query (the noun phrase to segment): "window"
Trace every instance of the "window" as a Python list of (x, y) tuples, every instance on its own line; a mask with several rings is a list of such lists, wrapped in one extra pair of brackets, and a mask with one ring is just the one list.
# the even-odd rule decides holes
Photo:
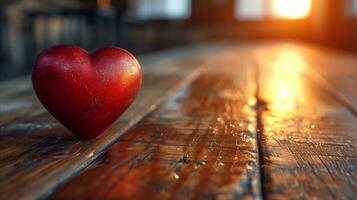
[(346, 6), (347, 16), (351, 17), (351, 16), (353, 17), (357, 17), (357, 0), (346, 0)]
[(237, 0), (239, 1), (235, 3), (235, 16), (240, 19), (263, 19), (265, 15), (265, 9), (264, 9), (266, 5), (264, 5), (264, 0)]
[(357, 16), (357, 0), (353, 0), (353, 3), (351, 9), (352, 7), (352, 12), (354, 16)]
[(269, 18), (282, 19), (299, 19), (306, 18), (310, 14), (311, 8), (311, 0), (235, 0), (235, 15), (237, 19), (242, 20), (261, 20)]
[(311, 0), (272, 0), (271, 5), (272, 11), (272, 15), (276, 18), (299, 19), (304, 18), (305, 18), (310, 14), (311, 8)]
[(132, 15), (133, 16), (139, 19), (147, 20), (158, 19), (186, 19), (190, 17), (191, 13), (191, 0), (130, 0), (129, 2), (130, 4)]

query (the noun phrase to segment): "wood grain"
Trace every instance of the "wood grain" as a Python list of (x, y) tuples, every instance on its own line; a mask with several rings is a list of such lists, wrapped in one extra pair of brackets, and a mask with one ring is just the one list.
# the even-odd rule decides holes
[(230, 53), (221, 53), (219, 58), (212, 61), (206, 67), (207, 72), (188, 86), (183, 88), (157, 110), (142, 121), (136, 127), (110, 148), (104, 157), (93, 166), (66, 184), (53, 195), (50, 199), (261, 199), (260, 176), (256, 131), (255, 113), (248, 103), (255, 96), (254, 77), (248, 64), (244, 62), (245, 53), (238, 55)]
[[(357, 199), (357, 120), (353, 113), (340, 99), (335, 97), (336, 93), (341, 91), (341, 96), (357, 92), (341, 84), (337, 84), (332, 87), (340, 88), (332, 93), (326, 84), (337, 83), (335, 79), (343, 80), (347, 72), (343, 67), (339, 68), (325, 66), (323, 75), (328, 79), (321, 83), (321, 77), (316, 79), (315, 69), (323, 70), (315, 67), (314, 63), (321, 63), (322, 61), (313, 62), (298, 49), (292, 49), (288, 46), (278, 47), (262, 47), (256, 58), (259, 66), (259, 99), (265, 103), (260, 105), (258, 122), (261, 126), (262, 133), (264, 181), (264, 196), (268, 199)], [(349, 73), (356, 81), (357, 77)], [(324, 58), (320, 56), (313, 59), (319, 59)], [(336, 56), (335, 60), (341, 58)], [(329, 64), (336, 65), (336, 62)]]
[(290, 51), (301, 57), (309, 72), (306, 75), (326, 92), (331, 93), (330, 95), (345, 106), (357, 116), (357, 93), (355, 88), (357, 84), (357, 56), (355, 53), (345, 52), (307, 44), (303, 45), (294, 43), (286, 43), (275, 46), (275, 51)]
[[(322, 50), (316, 47), (314, 48), (307, 48), (302, 52), (306, 52), (306, 61), (309, 66), (316, 72), (321, 75), (322, 79), (315, 75), (315, 82), (321, 86), (324, 85), (325, 90), (330, 90), (326, 92), (335, 93), (330, 95), (333, 96), (346, 107), (357, 117), (357, 94), (356, 90), (357, 82), (357, 56), (354, 54), (329, 50), (322, 51)], [(313, 75), (313, 72), (310, 72), (310, 75)]]
[[(59, 188), (50, 198), (55, 199), (249, 199), (357, 199), (357, 136), (356, 109), (357, 57), (353, 55), (304, 44), (273, 42), (233, 44), (209, 44), (158, 53), (142, 59), (144, 70), (144, 85), (141, 96), (119, 121), (98, 140), (82, 141), (58, 124), (40, 105), (34, 96), (28, 79), (24, 78), (0, 84), (0, 199), (33, 199), (47, 196), (57, 187), (92, 163), (90, 167)], [(148, 116), (119, 140), (117, 139), (147, 115)], [(162, 106), (155, 110), (169, 94), (173, 94)], [(106, 155), (97, 157), (107, 150)]]
[(34, 94), (28, 77), (1, 84), (0, 105), (0, 199), (34, 199), (42, 197), (48, 193), (56, 186), (87, 166), (130, 128), (147, 114), (154, 110), (168, 95), (173, 93), (180, 85), (192, 81), (200, 72), (200, 67), (203, 57), (209, 55), (212, 50), (209, 45), (201, 45), (162, 52), (139, 59), (143, 67), (143, 86), (139, 95), (135, 102), (115, 124), (98, 138), (94, 140), (82, 140), (74, 135), (57, 122), (51, 115), (46, 112), (38, 102)]

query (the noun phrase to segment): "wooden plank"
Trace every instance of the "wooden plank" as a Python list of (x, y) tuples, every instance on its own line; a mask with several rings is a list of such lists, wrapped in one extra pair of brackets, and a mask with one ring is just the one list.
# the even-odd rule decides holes
[[(335, 97), (336, 93), (324, 88), (326, 84), (320, 82), (321, 78), (316, 78), (312, 71), (316, 65), (311, 65), (322, 61), (313, 62), (307, 58), (301, 50), (293, 50), (289, 46), (279, 45), (271, 46), (267, 45), (254, 50), (259, 68), (259, 96), (260, 102), (266, 102), (260, 104), (258, 123), (261, 127), (263, 152), (264, 196), (268, 199), (357, 199), (357, 130), (356, 118), (351, 110), (345, 106), (341, 99)], [(344, 68), (324, 67), (325, 74), (336, 74), (323, 82), (334, 83), (335, 79), (344, 80), (347, 71), (343, 72)], [(339, 83), (338, 87), (344, 94), (355, 93), (356, 91)], [(321, 55), (313, 59), (322, 59)], [(336, 55), (333, 59), (341, 59)]]
[(284, 45), (280, 44), (278, 48), (282, 48), (286, 51), (292, 51), (302, 56), (307, 66), (310, 66), (310, 71), (308, 75), (321, 87), (329, 93), (333, 93), (331, 95), (346, 106), (357, 116), (357, 92), (354, 91), (357, 84), (357, 55), (354, 53), (346, 52), (325, 48), (320, 46), (308, 45), (307, 44), (303, 45), (294, 43), (285, 43)]
[[(168, 94), (174, 92), (173, 88), (189, 74), (193, 74), (186, 83), (191, 81), (200, 74), (192, 67), (204, 63), (212, 67), (232, 66), (228, 70), (231, 77), (209, 68), (209, 72), (191, 85), (183, 89), (129, 134), (113, 146), (107, 154), (96, 162), (92, 167), (60, 189), (52, 198), (94, 198), (140, 197), (145, 194), (165, 198), (208, 198), (213, 197), (229, 199), (236, 197), (277, 199), (300, 198), (355, 199), (357, 185), (356, 118), (353, 114), (356, 107), (355, 72), (353, 67), (357, 62), (352, 56), (322, 51), (308, 47), (277, 43), (242, 45), (232, 51), (225, 46), (208, 45), (163, 53), (145, 58), (143, 93), (123, 117), (100, 139), (89, 141), (82, 141), (66, 130), (42, 109), (34, 96), (28, 79), (21, 79), (0, 84), (0, 199), (34, 199), (50, 193), (52, 189), (87, 166), (113, 143), (136, 122), (156, 107)], [(255, 63), (259, 64), (258, 99), (257, 107), (252, 104), (246, 113), (247, 104), (255, 102), (254, 94), (249, 88), (254, 88), (255, 81), (243, 74)], [(265, 191), (260, 194), (259, 179), (263, 180)], [(243, 132), (238, 136), (229, 135), (227, 131)], [(260, 163), (264, 165), (261, 178), (259, 167)], [(226, 128), (230, 119), (234, 127)], [(212, 59), (204, 59), (202, 55), (209, 57), (213, 51)], [(257, 116), (254, 112), (254, 108), (258, 108)], [(255, 140), (260, 135), (262, 140)], [(232, 160), (237, 155), (238, 161)], [(258, 156), (261, 152), (260, 162)]]
[[(313, 70), (320, 74), (325, 81), (320, 80), (320, 85), (325, 85), (324, 87), (330, 90), (334, 90), (335, 96), (338, 95), (339, 101), (347, 106), (354, 115), (357, 116), (357, 94), (356, 90), (357, 82), (357, 55), (355, 54), (346, 53), (330, 50), (329, 51), (318, 48), (310, 48), (309, 47), (310, 51), (303, 51), (309, 53), (306, 57), (308, 65), (313, 66)], [(315, 79), (319, 79), (315, 74)]]
[(254, 106), (255, 84), (251, 64), (245, 62), (246, 55), (243, 50), (239, 50), (223, 53), (208, 62), (206, 68), (207, 72), (189, 86), (185, 87), (167, 101), (156, 111), (146, 118), (114, 145), (108, 151), (96, 164), (63, 186), (50, 199), (219, 199), (261, 199), (260, 176), (260, 168), (259, 164)]
[[(43, 196), (56, 186), (87, 166), (131, 127), (159, 105), (167, 96), (175, 91), (180, 85), (192, 81), (200, 72), (199, 67), (204, 56), (209, 55), (212, 50), (209, 44), (163, 52), (140, 59), (143, 67), (143, 87), (138, 97), (134, 103), (120, 119), (108, 130), (97, 139), (84, 141), (75, 136), (58, 123), (53, 117), (46, 112), (38, 102), (32, 90), (29, 78), (25, 78), (4, 83), (0, 85), (1, 92), (0, 99), (0, 199), (35, 199)], [(214, 45), (218, 49), (224, 45)]]

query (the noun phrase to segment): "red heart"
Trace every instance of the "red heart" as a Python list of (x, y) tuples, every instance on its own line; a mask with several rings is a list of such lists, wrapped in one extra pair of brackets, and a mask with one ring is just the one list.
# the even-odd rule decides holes
[(32, 76), (33, 85), (36, 93), (39, 99), (46, 109), (58, 120), (65, 126), (73, 132), (85, 138), (94, 138), (100, 134), (114, 122), (129, 106), (135, 98), (140, 88), (142, 72), (139, 64), (133, 55), (122, 49), (113, 47), (101, 48), (92, 53), (89, 53), (79, 47), (70, 45), (60, 45), (51, 47), (43, 51), (37, 58), (34, 70)]

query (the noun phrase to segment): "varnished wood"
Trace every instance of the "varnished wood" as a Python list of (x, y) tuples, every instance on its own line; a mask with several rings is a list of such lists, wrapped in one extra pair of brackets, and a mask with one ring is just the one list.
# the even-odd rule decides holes
[(292, 43), (286, 43), (288, 44), (278, 46), (276, 50), (283, 48), (295, 52), (299, 56), (301, 56), (306, 65), (310, 68), (309, 74), (307, 74), (320, 88), (326, 92), (331, 93), (331, 96), (340, 102), (357, 116), (357, 93), (355, 88), (357, 84), (357, 56), (352, 53), (329, 49), (317, 46), (305, 44), (306, 45), (299, 45)]
[[(234, 169), (232, 164), (222, 172), (214, 165), (200, 165), (201, 160), (208, 163), (200, 154), (192, 160), (185, 157), (186, 149), (198, 149), (203, 147), (201, 129), (197, 130), (193, 125), (202, 123), (202, 116), (193, 114), (203, 112), (208, 116), (217, 116), (218, 110), (213, 110), (228, 103), (223, 102), (208, 106), (204, 103), (200, 103), (199, 109), (189, 110), (196, 107), (196, 102), (206, 102), (219, 97), (219, 92), (211, 92), (211, 90), (225, 91), (216, 86), (226, 81), (234, 85), (234, 80), (215, 72), (210, 81), (206, 81), (209, 73), (202, 77), (173, 97), (162, 107), (143, 121), (131, 132), (111, 148), (106, 156), (95, 165), (57, 191), (51, 198), (56, 199), (78, 198), (109, 199), (134, 199), (138, 198), (183, 199), (207, 198), (234, 199), (238, 197), (250, 197), (269, 199), (356, 199), (356, 146), (357, 140), (353, 101), (351, 94), (356, 92), (346, 87), (345, 82), (328, 81), (331, 79), (342, 80), (348, 74), (354, 82), (357, 78), (351, 71), (342, 68), (339, 73), (333, 73), (336, 67), (315, 67), (311, 51), (317, 51), (304, 46), (274, 43), (264, 43), (253, 45), (243, 45), (215, 58), (222, 61), (218, 64), (211, 60), (213, 66), (218, 65), (220, 70), (228, 66), (232, 67), (230, 73), (232, 77), (240, 77), (242, 72), (232, 69), (237, 68), (241, 70), (247, 67), (255, 72), (256, 79), (250, 78), (245, 87), (257, 87), (255, 94), (243, 95), (246, 103), (253, 112), (241, 119), (253, 117), (254, 126), (250, 127), (256, 141), (253, 150), (259, 157), (255, 159), (255, 171), (254, 180), (262, 184), (261, 190), (250, 195), (248, 187), (243, 187), (245, 196), (238, 192), (220, 194), (215, 192), (227, 187), (227, 182), (218, 182), (229, 177), (226, 172), (230, 172)], [(229, 147), (229, 141), (238, 141), (225, 136), (226, 130), (217, 129), (225, 138), (212, 143)], [(236, 173), (231, 173), (230, 182), (239, 185), (248, 177), (236, 177)], [(319, 49), (318, 52), (331, 60), (337, 59), (341, 57)], [(238, 106), (243, 113), (244, 108), (240, 107), (241, 95), (234, 94), (239, 100), (230, 107)], [(185, 168), (183, 172), (172, 167), (181, 162)], [(231, 63), (225, 55), (234, 55), (235, 64)], [(232, 155), (228, 154), (224, 162), (231, 163)], [(215, 141), (216, 137), (212, 136), (203, 142)], [(196, 183), (200, 180), (208, 181), (204, 186)], [(238, 156), (239, 163), (244, 162), (245, 156)], [(238, 146), (246, 144), (242, 137), (239, 141)], [(209, 123), (209, 125), (220, 124), (217, 120)], [(193, 88), (199, 88), (193, 98)], [(158, 149), (150, 152), (149, 147)], [(347, 56), (351, 61), (354, 57)], [(191, 99), (188, 104), (185, 99)], [(191, 138), (186, 137), (190, 132)], [(201, 95), (207, 93), (211, 95)]]
[[(312, 57), (305, 56), (308, 50), (300, 51), (304, 48), (293, 48), (289, 45), (276, 47), (262, 47), (256, 58), (259, 66), (259, 97), (263, 103), (258, 111), (261, 128), (263, 154), (264, 192), (266, 199), (357, 199), (357, 133), (357, 120), (352, 108), (346, 107), (344, 100), (334, 95), (340, 95), (347, 98), (348, 103), (354, 100), (351, 95), (355, 95), (357, 91), (345, 86), (342, 79), (352, 77), (351, 81), (357, 81), (357, 74), (344, 68), (338, 60), (342, 57), (336, 55), (319, 52), (320, 56)], [(321, 58), (326, 58), (325, 63)], [(325, 64), (323, 68), (321, 63)]]
[(237, 55), (221, 53), (219, 57), (211, 60), (205, 68), (207, 72), (189, 86), (183, 88), (156, 111), (141, 122), (138, 126), (110, 148), (101, 161), (71, 181), (54, 194), (51, 199), (261, 199), (260, 174), (258, 155), (255, 115), (248, 103), (255, 94), (255, 87), (249, 85), (254, 83), (254, 74), (248, 64), (244, 62), (245, 54)]
[[(20, 79), (1, 84), (0, 106), (0, 199), (35, 199), (47, 194), (56, 186), (89, 164), (131, 127), (160, 104), (166, 96), (175, 91), (180, 84), (186, 84), (194, 79), (200, 72), (199, 67), (202, 61), (202, 56), (208, 56), (210, 49), (208, 44), (199, 46), (163, 52), (140, 59), (143, 69), (143, 86), (139, 95), (134, 103), (118, 121), (108, 130), (95, 140), (82, 140), (68, 131), (44, 110), (37, 100), (33, 92), (29, 78)], [(180, 59), (185, 56), (185, 60)]]
[[(144, 87), (141, 95), (127, 113), (98, 140), (82, 141), (66, 130), (44, 111), (35, 98), (27, 79), (18, 79), (0, 85), (0, 199), (32, 199), (49, 195), (61, 183), (70, 180), (53, 193), (51, 199), (148, 199), (152, 198), (169, 199), (205, 199), (210, 198), (229, 199), (242, 198), (253, 199), (357, 199), (357, 175), (357, 128), (356, 124), (357, 96), (356, 88), (357, 78), (357, 56), (342, 52), (329, 50), (310, 45), (293, 43), (264, 42), (223, 45), (212, 44), (168, 52), (162, 52), (144, 59)], [(160, 107), (119, 140), (120, 136), (157, 107), (169, 94), (174, 94)], [(69, 179), (94, 161), (91, 166), (73, 178)], [(183, 79), (186, 85), (177, 90)], [(105, 155), (95, 159), (108, 149)]]
[(320, 82), (319, 86), (324, 84), (326, 89), (334, 90), (333, 95), (342, 103), (357, 117), (357, 94), (356, 90), (357, 82), (357, 58), (354, 54), (350, 54), (331, 50), (324, 54), (319, 48), (306, 48), (302, 51), (310, 54), (306, 57), (306, 62), (317, 72), (322, 76), (324, 80), (317, 78), (316, 82)]

